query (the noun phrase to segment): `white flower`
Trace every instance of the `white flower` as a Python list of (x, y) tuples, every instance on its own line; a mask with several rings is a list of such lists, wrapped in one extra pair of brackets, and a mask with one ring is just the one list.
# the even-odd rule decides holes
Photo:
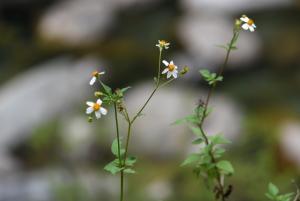
[(248, 29), (252, 32), (254, 32), (255, 31), (256, 25), (255, 26), (254, 20), (253, 20), (249, 18), (245, 15), (243, 15), (240, 19), (241, 21), (245, 22), (242, 26), (242, 27), (244, 30), (248, 30)]
[(105, 72), (101, 72), (95, 71), (92, 73), (92, 77), (89, 83), (91, 85), (93, 85), (96, 81), (99, 76), (105, 74)]
[(158, 44), (155, 45), (160, 48), (161, 51), (163, 48), (165, 49), (168, 49), (170, 44), (171, 43), (166, 42), (168, 41), (162, 40), (158, 40)]
[(100, 114), (105, 115), (107, 114), (107, 110), (101, 106), (102, 104), (102, 100), (100, 99), (99, 98), (96, 102), (96, 103), (88, 101), (85, 103), (89, 106), (86, 110), (86, 114), (90, 114), (94, 112), (95, 112), (95, 115), (98, 120), (101, 116), (102, 115)]
[(165, 66), (166, 66), (168, 67), (164, 69), (162, 73), (163, 74), (167, 73), (167, 78), (170, 78), (172, 76), (175, 78), (177, 78), (178, 70), (177, 72), (177, 67), (172, 60), (170, 63), (164, 60), (161, 62), (163, 62)]

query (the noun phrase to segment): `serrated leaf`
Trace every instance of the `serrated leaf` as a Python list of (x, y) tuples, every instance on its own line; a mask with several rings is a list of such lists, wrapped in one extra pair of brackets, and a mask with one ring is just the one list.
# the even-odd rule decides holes
[(188, 156), (181, 165), (182, 166), (183, 166), (196, 162), (200, 160), (201, 155), (199, 154), (192, 154), (188, 155)]
[(136, 172), (136, 171), (130, 168), (126, 168), (125, 170), (124, 168), (124, 173), (131, 174), (135, 174)]
[(215, 46), (223, 49), (228, 50), (228, 46), (224, 45), (217, 45)]
[(121, 89), (120, 89), (123, 94), (125, 92), (132, 87), (129, 86)]
[(275, 198), (275, 197), (268, 193), (265, 193), (265, 196), (271, 200), (274, 200)]
[(199, 119), (194, 115), (189, 115), (185, 117), (175, 121), (175, 122), (171, 124), (173, 125), (178, 125), (184, 123), (188, 123), (186, 122), (191, 123), (198, 123), (199, 121)]
[(190, 128), (195, 135), (201, 137), (203, 136), (203, 134), (200, 128), (198, 127), (194, 127), (190, 126)]
[(230, 162), (225, 160), (221, 160), (223, 161), (219, 161), (216, 166), (221, 170), (224, 171), (225, 174), (232, 174), (234, 173), (234, 169)]
[(279, 192), (279, 188), (278, 190), (277, 186), (270, 182), (268, 185), (268, 190), (271, 195), (276, 196)]
[(199, 71), (200, 73), (203, 77), (204, 79), (205, 77), (205, 79), (210, 77), (210, 71), (206, 69), (201, 70)]
[(204, 142), (203, 138), (198, 138), (194, 140), (193, 140), (192, 144), (200, 144)]
[(112, 89), (108, 86), (104, 84), (104, 83), (100, 81), (101, 84), (105, 91), (108, 95), (112, 95)]
[(115, 160), (107, 164), (104, 168), (104, 170), (108, 171), (109, 172), (114, 175), (115, 174), (121, 171), (123, 169), (119, 167), (118, 166), (119, 162), (116, 158)]
[(224, 135), (219, 134), (214, 136), (209, 136), (209, 141), (210, 139), (211, 143), (215, 145), (220, 144), (228, 144), (232, 142), (228, 140), (223, 136)]
[(133, 156), (129, 156), (131, 157), (127, 157), (126, 162), (126, 166), (133, 166), (134, 164), (135, 162), (136, 164), (137, 158)]

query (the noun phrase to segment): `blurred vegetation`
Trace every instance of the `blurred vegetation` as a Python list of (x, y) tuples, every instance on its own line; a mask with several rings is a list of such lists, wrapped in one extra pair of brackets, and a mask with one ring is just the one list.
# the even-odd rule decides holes
[[(234, 187), (232, 200), (252, 201), (257, 200), (267, 200), (264, 195), (267, 190), (267, 186), (270, 181), (278, 185), (283, 192), (295, 190), (290, 179), (295, 179), (300, 184), (300, 173), (292, 162), (281, 157), (278, 136), (279, 122), (285, 119), (299, 119), (300, 109), (299, 99), (300, 83), (300, 28), (299, 24), (300, 18), (299, 8), (287, 8), (282, 10), (264, 10), (248, 14), (255, 17), (260, 24), (259, 33), (264, 44), (263, 53), (258, 60), (251, 63), (252, 68), (237, 68), (241, 70), (230, 70), (226, 72), (224, 85), (220, 87), (217, 91), (225, 92), (234, 97), (246, 110), (246, 116), (243, 128), (244, 133), (240, 135), (239, 143), (234, 143), (229, 147), (229, 151), (226, 156), (234, 165), (236, 173), (230, 180)], [(152, 66), (156, 60), (156, 55), (152, 54), (154, 47), (148, 45), (155, 43), (158, 38), (168, 38), (176, 48), (171, 51), (184, 50), (183, 46), (176, 36), (176, 24), (178, 19), (183, 12), (175, 1), (167, 0), (162, 3), (146, 9), (132, 8), (129, 13), (126, 9), (118, 14), (116, 26), (108, 33), (106, 39), (92, 46), (71, 48), (58, 44), (49, 44), (38, 37), (35, 32), (36, 19), (52, 1), (42, 4), (35, 2), (36, 6), (25, 9), (15, 17), (20, 8), (10, 7), (7, 12), (1, 13), (0, 24), (0, 85), (17, 74), (28, 69), (33, 66), (53, 57), (68, 54), (78, 57), (88, 54), (95, 54), (109, 61), (111, 65), (118, 67), (112, 69), (113, 76), (112, 85), (122, 85), (139, 81), (141, 73), (152, 75), (154, 70)], [(211, 195), (201, 180), (196, 181), (190, 168), (179, 168), (182, 158), (178, 157), (178, 161), (157, 161), (151, 158), (143, 158), (137, 168), (139, 174), (129, 177), (128, 201), (152, 201), (145, 196), (145, 187), (156, 179), (170, 181), (172, 189), (172, 197), (166, 201), (184, 200), (189, 201), (212, 200)], [(31, 138), (14, 149), (13, 154), (21, 160), (25, 168), (40, 168), (53, 165), (60, 165), (64, 160), (62, 152), (66, 150), (60, 136), (59, 124), (55, 121), (42, 125), (33, 132)], [(94, 200), (88, 197), (81, 184), (76, 181), (68, 185), (58, 185), (53, 188), (57, 200), (64, 201)], [(89, 163), (97, 172), (110, 157), (109, 143), (105, 146), (101, 140), (95, 140)], [(128, 79), (122, 79), (125, 74)], [(101, 154), (103, 158), (96, 158)]]

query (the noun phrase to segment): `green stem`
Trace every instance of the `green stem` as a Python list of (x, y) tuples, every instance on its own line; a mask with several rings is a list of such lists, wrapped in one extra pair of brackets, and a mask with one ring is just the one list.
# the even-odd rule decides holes
[(156, 86), (158, 86), (160, 81), (160, 77), (161, 67), (161, 61), (162, 53), (162, 49), (160, 49), (159, 52), (158, 68), (157, 81)]
[[(206, 117), (206, 115), (208, 108), (209, 102), (213, 93), (214, 89), (215, 89), (217, 84), (213, 84), (209, 90), (209, 91), (204, 104), (204, 109), (203, 111), (201, 120), (198, 125), (203, 135), (204, 140), (206, 145), (209, 145), (209, 141), (207, 136), (204, 131), (203, 126), (204, 121)], [(237, 38), (239, 33), (238, 32), (234, 32), (233, 36), (229, 44), (229, 46), (227, 50), (226, 56), (223, 64), (219, 69), (218, 73), (218, 77), (221, 76), (222, 76), (224, 70), (228, 63), (229, 57), (234, 44)], [(222, 180), (221, 175), (217, 167), (215, 167), (217, 174), (217, 181), (218, 189), (221, 194), (221, 200), (224, 201), (226, 200), (225, 193), (224, 185), (222, 183), (221, 178)], [(211, 150), (209, 154), (211, 158), (213, 163), (216, 163), (217, 161), (214, 156)]]
[[(131, 135), (131, 128), (132, 124), (133, 123), (129, 122), (128, 123), (127, 137), (125, 151), (123, 164), (125, 167), (126, 163), (126, 160), (128, 152), (129, 143)], [(123, 172), (122, 170), (121, 172)]]
[[(115, 120), (116, 124), (117, 138), (118, 152), (119, 164), (122, 165), (121, 153), (120, 148), (121, 148), (120, 146), (120, 142), (119, 125), (118, 120), (117, 107), (115, 102), (114, 103)], [(123, 185), (124, 187), (123, 183), (124, 179), (123, 178), (123, 172), (121, 172), (120, 179), (120, 201), (123, 201), (123, 192), (124, 190)]]

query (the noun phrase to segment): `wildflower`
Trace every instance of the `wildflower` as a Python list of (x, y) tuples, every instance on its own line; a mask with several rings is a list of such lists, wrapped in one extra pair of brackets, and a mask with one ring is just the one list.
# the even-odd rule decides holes
[(255, 26), (254, 20), (253, 20), (249, 18), (245, 15), (243, 15), (240, 19), (241, 21), (245, 22), (242, 26), (242, 27), (244, 30), (248, 30), (248, 29), (252, 32), (254, 32), (255, 31), (256, 25)]
[(91, 79), (89, 84), (92, 85), (94, 84), (99, 76), (105, 74), (105, 72), (101, 72), (95, 71), (92, 73), (92, 79)]
[(102, 115), (100, 114), (105, 115), (107, 114), (107, 110), (106, 109), (102, 107), (102, 101), (101, 99), (97, 99), (96, 103), (88, 101), (85, 103), (89, 106), (86, 110), (86, 114), (92, 114), (90, 113), (95, 112), (95, 115), (98, 120), (101, 116)]
[(177, 67), (172, 60), (169, 64), (167, 61), (163, 60), (162, 62), (163, 62), (165, 66), (168, 66), (163, 70), (162, 74), (168, 73), (167, 74), (167, 78), (170, 78), (172, 76), (175, 78), (177, 78), (178, 70), (177, 72)]
[(160, 48), (161, 51), (164, 47), (164, 49), (168, 49), (170, 44), (170, 43), (164, 40), (158, 40), (158, 44), (155, 45)]

